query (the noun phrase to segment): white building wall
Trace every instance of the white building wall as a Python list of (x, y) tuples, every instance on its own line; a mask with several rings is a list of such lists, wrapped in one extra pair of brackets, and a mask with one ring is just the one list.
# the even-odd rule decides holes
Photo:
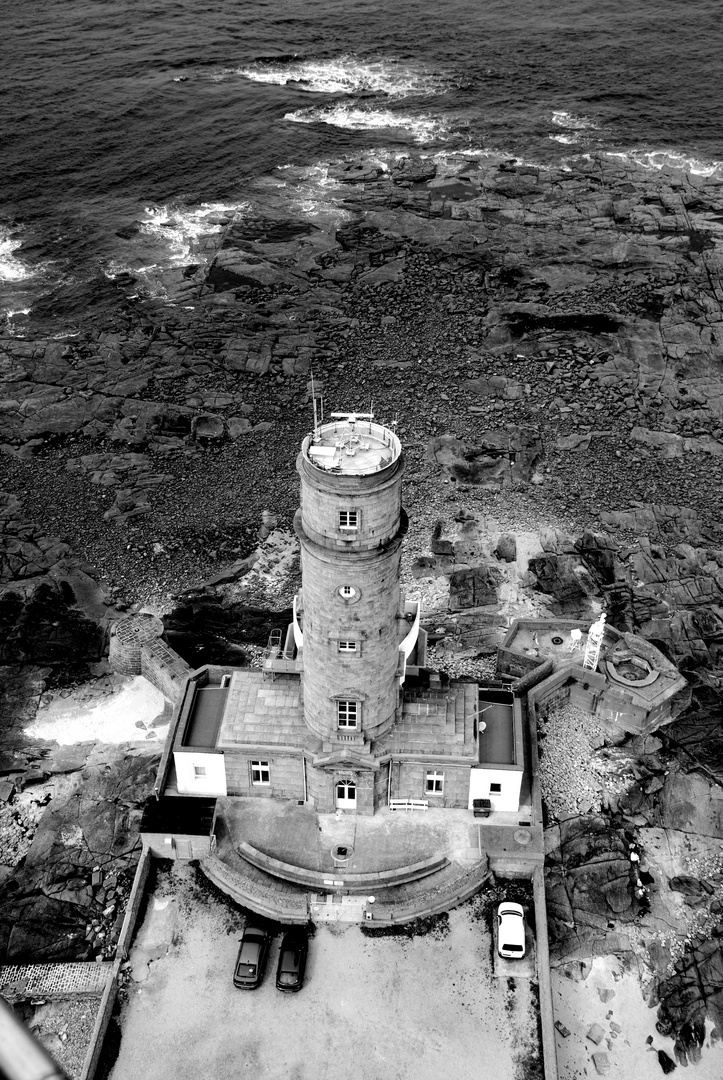
[[(485, 798), (490, 799), (492, 810), (515, 812), (519, 810), (522, 779), (523, 774), (521, 770), (502, 769), (484, 766), (480, 766), (470, 769), (470, 785), (468, 809), (473, 810), (473, 799)], [(499, 793), (492, 793), (489, 786), (494, 783), (499, 784), (501, 789)]]
[[(174, 757), (177, 779), (178, 794), (206, 796), (226, 796), (227, 788), (224, 754), (211, 754), (200, 751), (175, 751)], [(198, 775), (197, 770), (205, 770), (202, 774)]]

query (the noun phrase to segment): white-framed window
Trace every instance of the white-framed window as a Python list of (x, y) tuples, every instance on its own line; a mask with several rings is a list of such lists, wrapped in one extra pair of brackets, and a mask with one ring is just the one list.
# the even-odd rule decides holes
[(426, 777), (425, 789), (428, 794), (443, 794), (444, 777), (444, 773), (433, 771), (435, 772), (427, 772)]
[(356, 729), (358, 724), (359, 704), (356, 700), (337, 700), (337, 720), (339, 728)]
[(356, 589), (350, 585), (343, 585), (338, 589), (339, 595), (343, 598), (341, 599), (350, 600), (356, 597), (357, 593)]
[(339, 640), (338, 645), (338, 651), (341, 653), (357, 653), (358, 649), (358, 644), (356, 641), (348, 640)]
[(201, 766), (193, 765), (194, 773), (194, 778), (202, 778), (207, 775), (205, 766)]
[(359, 524), (359, 512), (356, 510), (339, 510), (339, 529), (346, 531), (357, 531)]
[(256, 760), (251, 762), (251, 776), (253, 785), (270, 785), (270, 769), (268, 761)]
[(501, 794), (502, 788), (501, 783), (497, 782), (490, 782), (490, 794), (492, 795), (497, 794)]

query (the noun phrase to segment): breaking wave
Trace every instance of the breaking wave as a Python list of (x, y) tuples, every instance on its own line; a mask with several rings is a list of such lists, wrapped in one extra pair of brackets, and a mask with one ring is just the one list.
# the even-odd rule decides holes
[(565, 145), (575, 144), (580, 142), (580, 136), (576, 134), (549, 134), (549, 139)]
[(555, 110), (552, 114), (552, 123), (559, 127), (574, 131), (582, 131), (586, 130), (597, 129), (598, 125), (594, 121), (587, 117), (583, 116), (577, 116), (564, 110)]
[(445, 141), (449, 136), (449, 125), (441, 118), (423, 114), (409, 115), (399, 114), (387, 109), (376, 109), (357, 107), (346, 103), (327, 107), (312, 107), (285, 114), (284, 119), (291, 122), (307, 124), (322, 123), (353, 131), (402, 131), (417, 142)]
[(442, 75), (423, 71), (395, 59), (361, 60), (351, 55), (344, 55), (335, 59), (319, 60), (303, 60), (257, 61), (248, 66), (220, 73), (220, 79), (234, 73), (253, 81), (281, 85), (292, 85), (300, 90), (312, 93), (339, 94), (383, 94), (393, 97), (406, 97), (412, 95), (428, 95), (442, 93), (449, 87)]
[(9, 232), (0, 228), (0, 281), (7, 282), (16, 282), (25, 280), (31, 276), (32, 272), (14, 253), (21, 247), (22, 241)]
[(199, 241), (204, 237), (219, 233), (227, 226), (244, 204), (205, 203), (193, 208), (181, 206), (153, 206), (145, 208), (145, 217), (140, 223), (140, 233), (159, 242), (166, 249), (166, 264), (172, 266), (184, 265), (194, 260), (199, 253)]
[(635, 164), (645, 169), (655, 170), (670, 169), (704, 177), (723, 177), (723, 161), (699, 159), (674, 150), (652, 150), (634, 149), (626, 151), (607, 151), (606, 156)]

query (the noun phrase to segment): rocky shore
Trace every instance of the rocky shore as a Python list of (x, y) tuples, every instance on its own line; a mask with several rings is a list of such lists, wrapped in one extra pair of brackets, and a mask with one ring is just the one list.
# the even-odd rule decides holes
[[(187, 640), (201, 611), (209, 651), (265, 644), (269, 609), (286, 608), (296, 575), (290, 528), (299, 490), (293, 465), (300, 441), (311, 425), (311, 392), (323, 393), (327, 408), (369, 408), (387, 423), (396, 418), (407, 461), (405, 500), (410, 519), (403, 580), (424, 602), (432, 644), (450, 670), (490, 654), (515, 615), (593, 616), (604, 604), (611, 622), (647, 637), (685, 673), (693, 688), (694, 708), (650, 744), (617, 746), (607, 731), (598, 733), (599, 772), (574, 805), (555, 801), (567, 765), (560, 754), (548, 757), (551, 932), (556, 963), (579, 964), (591, 945), (610, 952), (645, 949), (663, 1027), (679, 1035), (679, 1055), (694, 1059), (702, 1015), (721, 1017), (722, 868), (711, 853), (723, 838), (721, 693), (723, 689), (723, 296), (720, 285), (723, 188), (719, 182), (674, 172), (642, 171), (611, 159), (582, 161), (557, 171), (482, 158), (366, 158), (330, 169), (326, 194), (334, 211), (316, 218), (269, 209), (268, 217), (222, 216), (222, 231), (199, 242), (197, 262), (164, 275), (165, 301), (137, 296), (129, 276), (117, 278), (115, 314), (87, 318), (65, 335), (32, 325), (0, 340), (0, 645), (2, 720), (0, 793), (10, 808), (18, 792), (47, 782), (57, 749), (25, 735), (43, 690), (83, 682), (102, 657), (109, 620), (138, 604), (165, 616), (169, 632)], [(121, 883), (137, 849), (133, 833), (152, 757), (129, 776), (118, 752), (105, 775), (88, 750), (69, 775), (67, 797), (128, 807), (126, 818), (104, 816), (102, 841), (66, 841), (58, 877), (71, 883), (59, 891), (38, 874), (58, 853), (44, 833), (52, 818), (28, 811), (28, 843), (10, 875), (15, 896), (0, 903), (0, 961), (103, 954), (105, 938), (84, 936), (88, 922), (111, 906), (91, 880), (100, 863)], [(629, 831), (663, 887), (642, 925), (630, 882)], [(82, 949), (33, 936), (52, 904), (56, 925), (83, 926)], [(23, 938), (10, 939), (18, 911), (36, 908)], [(679, 854), (675, 867), (659, 864), (664, 841)], [(703, 784), (692, 811), (682, 789)], [(689, 911), (704, 912), (689, 933)], [(102, 852), (90, 863), (79, 851)]]

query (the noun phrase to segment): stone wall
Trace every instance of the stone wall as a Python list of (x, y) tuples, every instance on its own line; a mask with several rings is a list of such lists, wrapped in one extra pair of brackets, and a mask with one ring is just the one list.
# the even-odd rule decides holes
[[(413, 762), (394, 762), (391, 790), (391, 799), (427, 799), (431, 808), (467, 808), (469, 799), (470, 771), (470, 763), (461, 767), (448, 764)], [(426, 775), (432, 772), (443, 773), (443, 790), (441, 794), (426, 792)]]
[(179, 701), (184, 689), (186, 678), (191, 674), (192, 669), (177, 653), (161, 640), (155, 640), (144, 645), (140, 652), (140, 673), (158, 689), (170, 700), (175, 703)]
[(371, 770), (340, 766), (338, 768), (316, 769), (307, 764), (307, 774), (309, 798), (318, 813), (332, 813), (337, 809), (335, 797), (336, 785), (341, 781), (352, 781), (356, 787), (356, 813), (366, 816), (372, 815), (374, 811), (375, 785), (375, 771)]
[[(303, 679), (306, 723), (322, 738), (335, 737), (337, 732), (337, 699), (342, 698), (359, 702), (360, 729), (367, 739), (375, 739), (392, 724), (397, 707), (401, 601), (398, 581), (400, 553), (399, 543), (372, 555), (350, 552), (336, 556), (302, 539), (304, 666)], [(339, 654), (339, 640), (356, 641), (357, 652)], [(355, 589), (355, 595), (346, 601), (338, 592), (345, 584)]]
[[(300, 751), (285, 753), (277, 751), (270, 753), (251, 749), (247, 751), (224, 751), (226, 771), (227, 791), (229, 796), (243, 796), (297, 800), (304, 800), (304, 781), (303, 764)], [(270, 784), (252, 784), (251, 761), (268, 761)]]
[(113, 670), (123, 675), (134, 676), (142, 674), (142, 663), (141, 654), (144, 647), (157, 641), (163, 633), (163, 622), (151, 614), (135, 614), (114, 623), (111, 628), (109, 642), (109, 663)]
[[(313, 465), (302, 450), (296, 463), (301, 479), (301, 507), (293, 523), (300, 541), (303, 589), (304, 683), (305, 721), (320, 738), (335, 738), (338, 730), (337, 701), (356, 701), (358, 720), (355, 731), (371, 741), (390, 727), (398, 706), (398, 668), (402, 607), (399, 585), (399, 567), (403, 522), (401, 491), (404, 462), (401, 454), (385, 468), (370, 473), (328, 472)], [(340, 512), (357, 511), (356, 529), (340, 529)], [(395, 436), (379, 426), (392, 447), (400, 448)], [(354, 643), (356, 650), (340, 652), (339, 641)], [(348, 597), (340, 594), (343, 587), (351, 589)]]

